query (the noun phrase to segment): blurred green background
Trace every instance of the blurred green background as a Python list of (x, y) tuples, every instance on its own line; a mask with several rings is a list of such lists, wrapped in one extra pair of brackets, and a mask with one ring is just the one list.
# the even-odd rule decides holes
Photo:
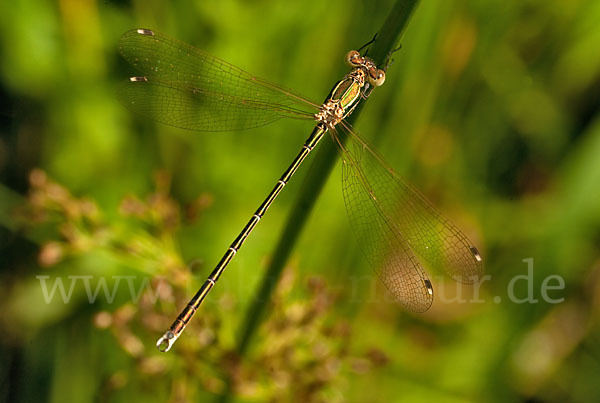
[[(195, 133), (156, 124), (133, 115), (116, 101), (115, 90), (121, 80), (135, 73), (117, 54), (118, 37), (136, 26), (154, 29), (206, 50), (246, 70), (321, 101), (346, 70), (342, 56), (372, 39), (392, 7), (393, 1), (161, 1), (19, 0), (0, 2), (0, 249), (1, 399), (12, 402), (159, 401), (212, 401), (226, 390), (238, 401), (441, 401), (600, 401), (600, 338), (598, 316), (600, 297), (600, 157), (600, 2), (592, 0), (555, 1), (539, 0), (423, 0), (413, 15), (383, 87), (373, 93), (356, 127), (375, 142), (389, 163), (466, 232), (482, 252), (489, 278), (479, 290), (479, 303), (443, 302), (461, 291), (471, 299), (475, 290), (433, 277), (439, 295), (430, 312), (410, 315), (380, 296), (383, 291), (356, 247), (344, 209), (338, 164), (312, 212), (272, 302), (272, 309), (242, 358), (234, 354), (240, 328), (311, 162), (305, 163), (249, 239), (186, 332), (168, 355), (159, 353), (153, 344), (200, 284), (299, 149), (312, 127), (307, 122), (281, 121), (259, 129), (226, 133)], [(511, 279), (528, 273), (528, 258), (533, 258), (532, 282), (516, 281), (515, 294), (524, 299), (530, 288), (537, 303), (516, 303), (508, 298)], [(564, 289), (547, 292), (562, 303), (544, 302), (540, 288), (551, 274), (564, 278)], [(52, 286), (58, 278), (72, 295), (66, 303), (57, 295), (46, 303), (42, 285)], [(99, 295), (89, 303), (84, 279)], [(147, 283), (150, 289), (133, 300), (130, 285), (137, 291)], [(105, 278), (114, 300), (100, 290)]]

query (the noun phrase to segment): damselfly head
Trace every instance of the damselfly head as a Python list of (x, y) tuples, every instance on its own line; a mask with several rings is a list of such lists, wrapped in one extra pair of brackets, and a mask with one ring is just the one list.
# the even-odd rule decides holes
[(383, 85), (383, 84), (385, 80), (385, 73), (382, 69), (378, 69), (373, 66), (373, 67), (369, 68), (368, 71), (368, 80), (370, 84), (377, 87)]
[(347, 64), (351, 67), (358, 67), (363, 65), (365, 60), (364, 61), (364, 57), (361, 56), (359, 52), (355, 50), (351, 50), (346, 54), (346, 58), (345, 59)]
[(363, 56), (356, 50), (350, 50), (346, 55), (346, 62), (349, 66), (354, 68), (358, 67), (363, 69), (367, 74), (367, 78), (369, 82), (372, 86), (380, 86), (384, 83), (385, 79), (385, 72), (382, 70), (377, 68), (374, 62), (370, 58)]

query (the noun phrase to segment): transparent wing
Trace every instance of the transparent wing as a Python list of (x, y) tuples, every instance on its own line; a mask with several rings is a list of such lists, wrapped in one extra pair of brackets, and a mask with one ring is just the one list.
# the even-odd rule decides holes
[(367, 175), (363, 167), (364, 162), (362, 149), (356, 148), (355, 144), (343, 145), (335, 132), (331, 131), (340, 151), (343, 163), (342, 170), (342, 185), (344, 198), (351, 225), (357, 237), (361, 249), (364, 253), (380, 279), (394, 298), (406, 309), (415, 312), (423, 312), (429, 309), (433, 301), (433, 289), (429, 280), (419, 261), (415, 256), (407, 240), (402, 234), (399, 228), (379, 200), (378, 195), (377, 179)]
[[(476, 248), (460, 229), (459, 229), (445, 217), (417, 190), (400, 178), (364, 140), (344, 122), (340, 123), (348, 135), (348, 144), (345, 152), (346, 158), (352, 160), (351, 168), (355, 175), (363, 179), (359, 186), (353, 183), (352, 191), (345, 190), (348, 199), (354, 196), (349, 193), (356, 193), (356, 189), (373, 196), (371, 204), (375, 206), (376, 212), (362, 211), (349, 212), (355, 221), (365, 220), (365, 216), (379, 214), (388, 227), (392, 228), (403, 241), (402, 248), (406, 250), (404, 243), (420, 257), (434, 267), (444, 271), (451, 277), (463, 283), (473, 283), (483, 272), (482, 258)], [(422, 269), (411, 260), (405, 263), (418, 273), (419, 278), (423, 277)], [(377, 229), (369, 229), (365, 223), (360, 225), (368, 232), (372, 233), (366, 236), (373, 238), (377, 236)], [(374, 244), (373, 249), (382, 249)], [(380, 254), (385, 252), (375, 251)]]
[(317, 105), (301, 96), (262, 79), (253, 76), (230, 64), (189, 45), (154, 31), (139, 29), (126, 32), (119, 40), (119, 49), (122, 56), (142, 73), (144, 77), (134, 77), (122, 84), (118, 91), (121, 102), (133, 111), (165, 124), (191, 130), (208, 131), (219, 131), (238, 130), (259, 127), (284, 117), (312, 119)]

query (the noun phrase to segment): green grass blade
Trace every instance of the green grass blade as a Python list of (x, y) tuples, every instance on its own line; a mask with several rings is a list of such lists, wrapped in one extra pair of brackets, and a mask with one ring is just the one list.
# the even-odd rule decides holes
[[(263, 278), (262, 282), (254, 300), (248, 310), (241, 328), (239, 343), (237, 347), (238, 354), (242, 356), (245, 352), (262, 319), (271, 295), (280, 277), (281, 273), (319, 195), (338, 157), (336, 146), (330, 141), (324, 141), (321, 145), (307, 175), (285, 225), (283, 232), (276, 247), (270, 264)], [(396, 46), (406, 26), (411, 15), (418, 4), (418, 0), (398, 0), (379, 31), (375, 42), (370, 46), (369, 55), (378, 65), (383, 66), (387, 64), (389, 56)], [(348, 120), (352, 125), (359, 116), (364, 103), (362, 102)], [(228, 401), (231, 391), (229, 386), (221, 401)]]

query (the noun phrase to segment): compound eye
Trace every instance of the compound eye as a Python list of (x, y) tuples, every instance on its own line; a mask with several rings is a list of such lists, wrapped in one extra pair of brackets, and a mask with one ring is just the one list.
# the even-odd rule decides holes
[(351, 67), (356, 67), (362, 64), (362, 58), (359, 52), (355, 50), (351, 50), (346, 54), (346, 58), (345, 59), (347, 64)]
[(374, 69), (374, 68), (369, 70), (368, 79), (370, 83), (374, 86), (380, 86), (384, 83), (385, 79), (385, 73), (383, 70), (379, 69)]

